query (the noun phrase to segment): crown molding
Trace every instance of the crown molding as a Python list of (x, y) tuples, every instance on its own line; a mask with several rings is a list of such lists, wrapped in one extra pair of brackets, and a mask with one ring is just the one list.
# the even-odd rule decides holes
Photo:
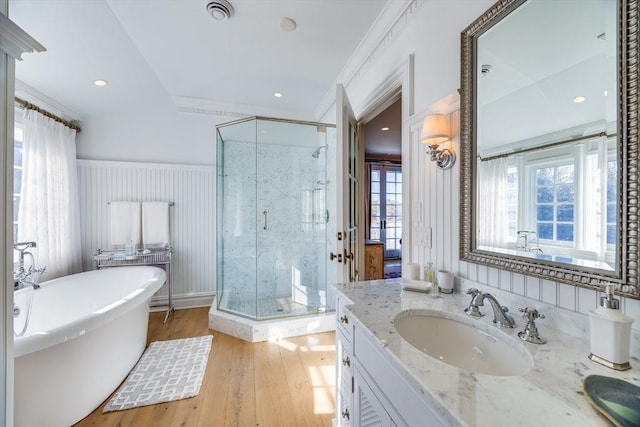
[(223, 103), (201, 98), (185, 97), (174, 96), (170, 98), (178, 110), (183, 113), (200, 114), (214, 116), (228, 117), (236, 119), (258, 116), (284, 118), (305, 121), (315, 121), (311, 114), (266, 108), (252, 105)]
[(57, 116), (66, 121), (73, 122), (81, 121), (82, 118), (80, 114), (72, 110), (50, 97), (17, 79), (15, 81), (15, 96), (37, 106), (42, 109), (52, 114)]
[(44, 46), (39, 43), (5, 15), (0, 12), (0, 50), (17, 60), (22, 60), (21, 56), (24, 53), (41, 52), (46, 50)]
[(408, 25), (424, 2), (424, 0), (389, 0), (346, 64), (340, 72), (314, 112), (317, 119), (322, 118), (331, 108), (335, 102), (335, 88), (338, 83), (342, 83), (346, 88), (360, 78), (369, 67), (373, 64)]

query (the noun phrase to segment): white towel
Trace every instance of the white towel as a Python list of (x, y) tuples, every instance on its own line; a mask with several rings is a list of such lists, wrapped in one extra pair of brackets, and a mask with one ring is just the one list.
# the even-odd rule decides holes
[(132, 241), (136, 245), (140, 244), (141, 232), (141, 207), (140, 202), (110, 202), (110, 242), (111, 246), (122, 246)]
[(164, 247), (168, 246), (170, 242), (169, 221), (169, 204), (166, 202), (142, 202), (142, 240), (145, 247)]

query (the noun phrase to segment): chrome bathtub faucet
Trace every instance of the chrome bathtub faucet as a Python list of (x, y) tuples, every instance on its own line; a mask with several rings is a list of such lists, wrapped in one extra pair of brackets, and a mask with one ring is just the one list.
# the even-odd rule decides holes
[[(38, 277), (46, 272), (46, 267), (38, 268), (35, 267), (35, 260), (33, 254), (26, 249), (36, 247), (36, 242), (32, 241), (27, 242), (19, 242), (14, 244), (14, 249), (19, 251), (19, 266), (18, 271), (14, 273), (14, 281), (18, 284), (18, 290), (26, 286), (31, 286), (35, 289), (40, 288)], [(31, 260), (31, 264), (28, 270), (25, 270), (24, 265), (25, 254), (29, 256)]]

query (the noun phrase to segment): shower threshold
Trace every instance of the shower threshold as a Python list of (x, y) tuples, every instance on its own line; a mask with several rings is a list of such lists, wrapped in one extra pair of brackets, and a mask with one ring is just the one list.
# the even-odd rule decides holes
[[(247, 308), (240, 305), (226, 307), (225, 311), (218, 310), (215, 300), (209, 312), (209, 328), (252, 342), (258, 342), (335, 330), (335, 311), (325, 311), (324, 307), (315, 308), (315, 312), (308, 313), (310, 307), (292, 303), (288, 303), (281, 298), (272, 298), (280, 301), (264, 301), (256, 306), (261, 320), (247, 317)], [(251, 304), (255, 312), (256, 304), (254, 300)]]

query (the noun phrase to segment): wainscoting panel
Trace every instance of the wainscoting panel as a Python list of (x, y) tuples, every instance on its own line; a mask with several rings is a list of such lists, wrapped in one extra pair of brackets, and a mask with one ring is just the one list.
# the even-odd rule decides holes
[[(94, 269), (91, 257), (97, 248), (109, 249), (108, 232), (108, 201), (161, 201), (174, 202), (174, 206), (170, 208), (170, 219), (171, 241), (174, 252), (172, 260), (172, 281), (174, 304), (179, 306), (179, 299), (201, 301), (186, 305), (200, 305), (209, 301), (215, 290), (215, 166), (200, 166), (78, 160), (80, 212), (82, 233), (83, 265), (84, 271)], [(166, 301), (167, 291), (165, 286), (154, 296), (155, 301)]]

